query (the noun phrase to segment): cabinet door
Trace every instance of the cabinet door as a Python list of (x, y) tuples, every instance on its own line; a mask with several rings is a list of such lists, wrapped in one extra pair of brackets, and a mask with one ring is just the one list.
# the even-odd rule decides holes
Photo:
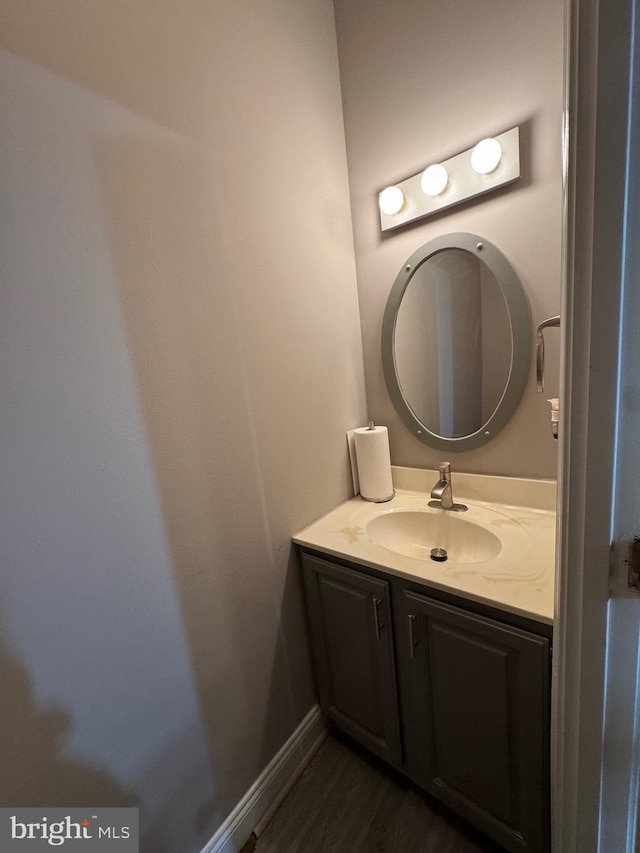
[(341, 729), (370, 750), (393, 764), (398, 764), (400, 757), (400, 746), (389, 593), (389, 583), (312, 556), (304, 554), (302, 558), (312, 640), (321, 705), (324, 712)]
[(549, 642), (544, 638), (405, 590), (401, 603), (401, 622), (396, 640), (400, 646), (403, 712), (407, 772), (432, 794), (501, 843), (507, 850), (540, 853), (549, 849), (548, 723), (549, 713)]

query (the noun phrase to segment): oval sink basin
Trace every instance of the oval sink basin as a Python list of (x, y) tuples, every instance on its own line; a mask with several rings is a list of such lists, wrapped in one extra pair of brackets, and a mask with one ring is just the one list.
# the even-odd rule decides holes
[(502, 547), (500, 539), (485, 528), (454, 513), (436, 512), (421, 510), (402, 509), (379, 514), (369, 521), (366, 526), (366, 531), (372, 542), (396, 553), (418, 559), (431, 561), (431, 549), (438, 548), (447, 550), (447, 562), (462, 564), (485, 562), (497, 556), (500, 552)]

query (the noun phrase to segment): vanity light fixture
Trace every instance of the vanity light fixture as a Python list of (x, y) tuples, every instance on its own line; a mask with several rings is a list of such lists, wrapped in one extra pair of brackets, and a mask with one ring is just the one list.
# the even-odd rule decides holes
[(382, 213), (389, 215), (394, 215), (401, 211), (405, 205), (405, 198), (404, 194), (400, 188), (396, 186), (389, 186), (382, 191), (379, 196), (379, 206)]
[(382, 231), (393, 229), (420, 218), (440, 212), (446, 208), (491, 191), (517, 180), (520, 176), (519, 141), (519, 128), (515, 127), (493, 137), (483, 139), (475, 145), (449, 158), (437, 161), (424, 170), (382, 190), (379, 195), (380, 221)]
[(421, 182), (421, 186), (422, 190), (427, 196), (434, 197), (441, 195), (446, 189), (449, 183), (449, 176), (446, 168), (440, 164), (435, 164), (430, 166), (422, 173)]
[(474, 171), (479, 174), (484, 175), (490, 174), (495, 171), (502, 159), (502, 147), (499, 141), (494, 138), (485, 138), (478, 143), (474, 148), (471, 154), (471, 165)]

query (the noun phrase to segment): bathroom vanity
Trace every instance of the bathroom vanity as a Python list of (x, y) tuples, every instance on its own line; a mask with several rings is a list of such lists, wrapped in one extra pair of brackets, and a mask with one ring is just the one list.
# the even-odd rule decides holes
[[(500, 843), (507, 851), (549, 851), (549, 703), (553, 600), (555, 500), (554, 483), (467, 475), (455, 476), (456, 499), (464, 499), (469, 512), (455, 514), (428, 507), (427, 485), (434, 473), (395, 469), (396, 498), (384, 504), (372, 504), (355, 497), (294, 537), (300, 552), (321, 708), (332, 723)], [(430, 546), (447, 550), (445, 562), (430, 560)]]

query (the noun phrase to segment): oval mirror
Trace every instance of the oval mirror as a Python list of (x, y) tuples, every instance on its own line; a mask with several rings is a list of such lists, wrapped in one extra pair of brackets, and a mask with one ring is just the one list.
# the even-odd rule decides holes
[(382, 338), (382, 356), (385, 379), (391, 398), (405, 425), (424, 443), (441, 450), (466, 450), (478, 447), (495, 437), (512, 416), (519, 403), (528, 378), (531, 354), (531, 316), (527, 296), (515, 272), (505, 257), (493, 244), (473, 234), (455, 233), (434, 239), (413, 253), (403, 266), (391, 290), (383, 319)]

